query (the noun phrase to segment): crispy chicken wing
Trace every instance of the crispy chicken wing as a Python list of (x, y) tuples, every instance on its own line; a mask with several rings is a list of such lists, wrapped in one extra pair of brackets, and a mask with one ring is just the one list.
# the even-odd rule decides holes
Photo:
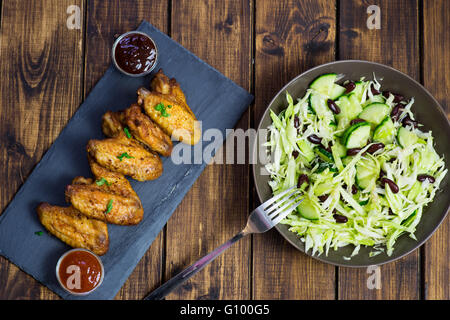
[(114, 224), (123, 225), (134, 225), (139, 223), (143, 217), (143, 210), (142, 205), (139, 200), (134, 197), (128, 197), (115, 192), (114, 187), (105, 185), (99, 186), (95, 183), (89, 184), (83, 184), (78, 182), (67, 186), (65, 192), (67, 199), (72, 205), (75, 208), (88, 217)]
[(41, 203), (37, 209), (38, 216), (40, 221), (49, 232), (67, 244), (75, 248), (84, 248), (89, 250), (98, 255), (103, 255), (108, 251), (109, 245), (109, 240), (107, 228), (107, 224), (98, 220), (88, 218), (72, 207), (65, 207), (53, 206), (47, 203)]
[(102, 127), (104, 134), (110, 137), (114, 137), (123, 134), (123, 128), (127, 127), (131, 135), (138, 141), (150, 149), (166, 157), (170, 156), (172, 149), (172, 142), (169, 136), (146, 115), (141, 110), (140, 106), (133, 104), (128, 108), (120, 112), (113, 112), (109, 111), (103, 116)]
[(123, 134), (116, 137), (102, 140), (89, 140), (87, 149), (88, 154), (100, 165), (111, 171), (127, 175), (138, 181), (154, 180), (162, 174), (163, 169), (161, 160), (158, 155), (147, 150), (134, 141), (123, 136)]
[(91, 169), (96, 179), (95, 181), (89, 178), (77, 177), (72, 181), (72, 184), (66, 187), (66, 197), (69, 202), (82, 213), (89, 217), (115, 224), (124, 225), (132, 225), (137, 224), (142, 220), (144, 211), (140, 199), (132, 188), (128, 180), (121, 174), (110, 171), (96, 163), (90, 156), (88, 156)]
[(152, 92), (142, 87), (138, 91), (138, 103), (142, 105), (147, 115), (162, 128), (165, 133), (177, 140), (193, 145), (197, 143), (201, 136), (201, 131), (199, 123), (187, 103), (184, 95), (175, 79), (168, 79), (160, 69), (152, 81)]

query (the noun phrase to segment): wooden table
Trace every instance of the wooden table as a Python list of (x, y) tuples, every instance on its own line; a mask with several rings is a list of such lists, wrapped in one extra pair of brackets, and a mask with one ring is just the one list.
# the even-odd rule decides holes
[[(136, 28), (144, 18), (240, 85), (255, 95), (255, 101), (236, 126), (245, 130), (256, 126), (269, 101), (280, 88), (296, 75), (316, 65), (339, 59), (362, 59), (383, 63), (403, 71), (422, 83), (450, 112), (450, 1), (426, 0), (299, 0), (295, 1), (253, 0), (242, 1), (124, 0), (95, 1), (83, 0), (24, 1), (2, 0), (1, 6), (0, 71), (0, 212), (4, 209), (37, 163), (110, 63), (110, 49), (116, 35)], [(422, 247), (399, 261), (380, 266), (380, 289), (367, 284), (377, 271), (364, 269), (339, 268), (319, 262), (294, 249), (275, 231), (244, 239), (175, 292), (167, 299), (450, 299), (450, 221), (448, 217), (431, 239)], [(245, 224), (248, 212), (259, 203), (252, 183), (251, 165), (212, 165), (207, 168), (192, 188), (118, 294), (116, 299), (139, 299), (184, 267), (228, 239)], [(0, 299), (54, 299), (59, 297), (0, 256)], [(366, 11), (372, 3), (381, 9), (381, 29), (368, 29), (367, 21), (373, 13)], [(76, 22), (78, 7), (80, 24)]]

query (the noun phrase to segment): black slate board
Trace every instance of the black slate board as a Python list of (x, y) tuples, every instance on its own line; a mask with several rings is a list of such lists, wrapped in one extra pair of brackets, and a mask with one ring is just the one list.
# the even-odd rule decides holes
[[(38, 220), (35, 209), (39, 202), (47, 202), (59, 205), (66, 205), (64, 198), (64, 187), (76, 176), (90, 177), (91, 173), (87, 161), (85, 147), (89, 139), (104, 138), (101, 131), (101, 118), (105, 111), (124, 109), (136, 100), (136, 89), (142, 86), (148, 87), (153, 75), (139, 78), (133, 78), (123, 75), (111, 66), (97, 84), (25, 182), (7, 208), (0, 217), (0, 254), (15, 264), (24, 271), (65, 299), (113, 299), (117, 293), (192, 185), (204, 169), (209, 159), (203, 159), (202, 164), (187, 164), (175, 165), (170, 158), (163, 158), (164, 174), (156, 181), (142, 182), (130, 181), (133, 187), (141, 199), (145, 212), (143, 221), (137, 226), (128, 227), (109, 225), (110, 249), (102, 258), (105, 268), (104, 284), (91, 294), (82, 298), (69, 295), (59, 286), (55, 274), (55, 267), (58, 259), (69, 247), (46, 232), (40, 236), (34, 233), (44, 229)], [(177, 43), (145, 21), (137, 28), (152, 37), (158, 46), (160, 54), (158, 64), (154, 71), (162, 68), (167, 76), (176, 78), (185, 94), (189, 105), (202, 124), (203, 131), (212, 128), (218, 128), (225, 138), (225, 130), (234, 126), (253, 99), (250, 94)], [(203, 149), (211, 142), (203, 142)]]

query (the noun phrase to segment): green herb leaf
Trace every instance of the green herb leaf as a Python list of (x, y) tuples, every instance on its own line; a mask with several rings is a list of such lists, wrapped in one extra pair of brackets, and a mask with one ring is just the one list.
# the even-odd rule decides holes
[(129, 131), (128, 127), (124, 127), (124, 129), (123, 129), (127, 137), (127, 138), (131, 139), (131, 135)]
[(161, 103), (157, 104), (154, 108), (155, 108), (155, 110), (162, 112), (161, 111), (165, 109), (165, 106)]
[(110, 186), (110, 184), (106, 179), (102, 177), (102, 178), (96, 181), (96, 184), (99, 186), (101, 186), (105, 184), (108, 186)]
[(34, 233), (36, 234), (34, 235), (38, 235), (39, 236), (43, 235), (43, 231), (38, 231)]
[(125, 153), (120, 154), (122, 155), (117, 156), (120, 161), (122, 161), (124, 157), (130, 159), (135, 158), (129, 155), (127, 155), (129, 154), (125, 152)]
[(110, 213), (113, 207), (113, 199), (110, 199), (107, 205), (107, 208), (105, 214), (106, 214)]
[[(156, 109), (154, 110), (160, 111), (162, 117), (169, 117), (170, 115), (171, 114), (167, 113), (166, 108), (163, 103), (161, 103), (157, 104), (154, 108)], [(172, 108), (172, 106), (170, 105), (168, 105), (167, 108)]]

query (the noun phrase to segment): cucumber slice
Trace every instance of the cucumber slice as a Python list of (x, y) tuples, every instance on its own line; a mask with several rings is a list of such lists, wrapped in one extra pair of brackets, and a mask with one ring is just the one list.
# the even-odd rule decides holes
[(340, 158), (346, 157), (347, 150), (339, 141), (335, 141), (334, 145)]
[(390, 112), (390, 109), (388, 105), (381, 103), (373, 103), (369, 105), (359, 114), (358, 118), (364, 119), (365, 120), (371, 123), (376, 126), (381, 123)]
[(394, 124), (391, 119), (389, 115), (387, 115), (375, 129), (374, 131), (373, 140), (376, 141), (381, 142), (386, 145), (392, 143), (394, 139), (395, 133), (395, 129)]
[(405, 148), (416, 143), (418, 140), (418, 136), (414, 133), (403, 127), (400, 127), (397, 134), (397, 140), (399, 144), (402, 148)]
[(354, 93), (350, 93), (349, 95), (341, 96), (335, 103), (341, 108), (341, 112), (335, 116), (338, 121), (338, 131), (347, 127), (351, 119), (356, 118), (358, 114), (360, 114), (363, 110), (358, 100), (358, 99)]
[(373, 103), (385, 103), (386, 99), (384, 98), (382, 94), (377, 95), (373, 96), (373, 98), (366, 101), (365, 102), (362, 106), (364, 108)]
[(334, 100), (341, 96), (345, 93), (346, 90), (347, 89), (337, 84), (334, 84), (331, 91), (330, 96), (330, 98)]
[(332, 153), (329, 152), (322, 147), (318, 146), (314, 148), (314, 152), (316, 152), (316, 153), (323, 161), (332, 163), (334, 162), (333, 159)]
[(301, 154), (308, 164), (315, 158), (315, 154), (312, 146), (308, 141), (304, 140), (301, 140), (297, 142), (297, 144), (300, 150)]
[(370, 123), (366, 122), (361, 122), (353, 125), (347, 129), (341, 139), (342, 144), (348, 149), (355, 148), (360, 148), (364, 147), (367, 143), (371, 135), (371, 128)]
[(316, 208), (311, 200), (307, 198), (305, 198), (300, 204), (297, 208), (297, 210), (302, 217), (311, 220), (316, 220), (320, 217), (318, 209)]
[(321, 94), (317, 92), (312, 92), (310, 96), (310, 106), (314, 112), (317, 116), (322, 118), (325, 117), (332, 118), (335, 116), (332, 112), (328, 107), (325, 97)]
[(337, 74), (333, 73), (329, 73), (331, 74), (324, 74), (318, 77), (310, 83), (310, 84), (309, 88), (313, 89), (329, 97), (332, 92), (333, 86), (337, 76)]

